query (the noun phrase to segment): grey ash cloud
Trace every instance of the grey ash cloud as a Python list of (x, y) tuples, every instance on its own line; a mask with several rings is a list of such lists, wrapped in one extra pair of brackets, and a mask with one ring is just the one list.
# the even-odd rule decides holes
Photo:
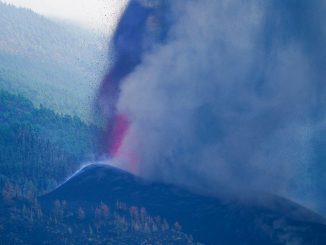
[[(263, 191), (284, 195), (322, 212), (325, 201), (326, 178), (326, 93), (325, 84), (326, 44), (325, 15), (326, 5), (323, 1), (287, 0), (266, 1), (258, 0), (243, 1), (227, 0), (215, 1), (207, 0), (171, 1), (175, 21), (169, 32), (168, 41), (143, 55), (142, 61), (130, 75), (126, 76), (119, 101), (119, 111), (127, 114), (132, 122), (123, 146), (126, 151), (130, 148), (137, 152), (140, 163), (139, 173), (144, 176), (199, 189), (209, 189), (218, 193), (222, 190), (230, 189), (238, 193), (248, 190)], [(116, 159), (122, 166), (124, 159)]]

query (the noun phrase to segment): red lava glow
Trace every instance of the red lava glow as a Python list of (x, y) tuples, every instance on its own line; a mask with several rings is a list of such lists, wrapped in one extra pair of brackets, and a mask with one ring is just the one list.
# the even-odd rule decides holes
[(128, 119), (125, 115), (121, 114), (117, 114), (115, 120), (114, 125), (111, 137), (112, 141), (111, 145), (109, 147), (109, 151), (110, 155), (114, 158), (117, 157), (121, 157), (125, 160), (127, 161), (127, 166), (124, 166), (128, 169), (127, 170), (133, 173), (137, 173), (138, 167), (138, 159), (135, 153), (131, 150), (122, 149), (123, 142), (129, 129), (130, 123)]
[(110, 43), (114, 51), (114, 60), (103, 80), (99, 90), (97, 105), (101, 110), (102, 118), (107, 123), (104, 138), (104, 154), (108, 154), (110, 158), (121, 159), (121, 164), (127, 170), (134, 173), (138, 172), (140, 168), (140, 154), (136, 153), (137, 143), (129, 141), (137, 141), (137, 138), (129, 139), (126, 143), (126, 136), (130, 127), (130, 121), (126, 114), (119, 113), (117, 106), (121, 91), (121, 86), (125, 78), (141, 63), (145, 53), (150, 52), (155, 48), (157, 44), (164, 42), (168, 34), (169, 25), (168, 14), (164, 13), (169, 9), (169, 4), (165, 3), (166, 1), (152, 5), (145, 4), (140, 1), (130, 1), (120, 19)]
[(121, 147), (124, 139), (127, 133), (129, 126), (129, 122), (126, 116), (121, 114), (118, 114), (115, 119), (114, 125), (112, 133), (112, 143), (109, 147), (109, 152), (112, 157), (114, 157), (118, 155), (120, 147)]

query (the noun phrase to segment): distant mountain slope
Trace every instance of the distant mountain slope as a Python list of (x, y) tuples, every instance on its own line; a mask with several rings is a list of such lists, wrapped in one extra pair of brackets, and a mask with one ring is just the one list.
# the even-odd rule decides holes
[(34, 107), (30, 101), (21, 96), (15, 96), (0, 90), (0, 190), (7, 185), (14, 186), (15, 192), (17, 196), (25, 196), (30, 194), (37, 195), (54, 188), (76, 170), (81, 162), (90, 160), (97, 150), (97, 136), (100, 130), (91, 125), (87, 125), (78, 118), (69, 116), (63, 116), (43, 107), (38, 109)]
[(168, 222), (179, 222), (185, 232), (193, 235), (194, 239), (205, 244), (260, 244), (326, 244), (326, 227), (324, 223), (324, 219), (310, 211), (288, 200), (273, 195), (256, 195), (256, 201), (244, 203), (237, 201), (225, 200), (193, 194), (187, 191), (172, 186), (147, 182), (126, 172), (104, 165), (93, 164), (84, 168), (56, 190), (41, 198), (43, 204), (50, 203), (56, 200), (64, 200), (77, 203), (95, 203), (101, 201), (111, 203), (119, 200), (128, 204), (145, 207), (151, 215), (159, 215), (167, 218)]
[(31, 99), (37, 104), (41, 103), (46, 106), (61, 112), (72, 114), (81, 115), (85, 118), (89, 112), (91, 97), (100, 78), (105, 63), (103, 57), (106, 52), (106, 40), (98, 34), (63, 24), (59, 24), (24, 8), (19, 8), (9, 5), (0, 2), (0, 88), (14, 92), (21, 93)]

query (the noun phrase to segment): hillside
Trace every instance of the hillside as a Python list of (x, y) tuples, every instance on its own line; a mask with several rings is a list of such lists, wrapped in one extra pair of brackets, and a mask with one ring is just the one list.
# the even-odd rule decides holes
[(20, 196), (38, 195), (54, 188), (78, 168), (82, 162), (92, 159), (97, 150), (98, 135), (100, 131), (96, 127), (83, 123), (78, 117), (63, 116), (43, 107), (38, 109), (33, 107), (32, 102), (21, 96), (12, 95), (6, 92), (0, 92), (0, 190), (5, 187), (14, 189), (15, 195)]
[(254, 199), (249, 201), (212, 197), (196, 194), (175, 186), (152, 182), (148, 181), (107, 165), (99, 164), (90, 164), (79, 171), (56, 190), (38, 198), (32, 197), (22, 198), (17, 196), (12, 188), (7, 186), (3, 189), (0, 201), (0, 244), (112, 244), (116, 245), (129, 244), (165, 244), (170, 245), (229, 244), (268, 245), (291, 244), (306, 244), (317, 245), (324, 244), (326, 240), (326, 230), (325, 219), (305, 208), (286, 199), (277, 196), (265, 194), (256, 194)]
[(95, 33), (65, 24), (60, 24), (37, 14), (29, 10), (8, 5), (0, 2), (0, 88), (13, 92), (22, 94), (33, 101), (35, 105), (43, 104), (45, 106), (60, 112), (81, 116), (85, 119), (89, 119), (89, 112), (95, 88), (101, 77), (105, 62), (106, 48), (106, 41), (104, 37), (99, 34)]
[(181, 227), (177, 224), (169, 224), (164, 217), (152, 216), (143, 207), (129, 206), (122, 202), (108, 203), (101, 202), (90, 205), (77, 204), (65, 201), (56, 200), (47, 207), (45, 207), (36, 200), (25, 200), (12, 198), (6, 192), (0, 205), (0, 244), (22, 244), (26, 245), (41, 244), (78, 244), (133, 245), (200, 245), (199, 243), (194, 242), (191, 236), (183, 232)]
[(48, 206), (56, 200), (65, 201), (76, 206), (89, 207), (99, 202), (112, 203), (120, 201), (130, 206), (143, 207), (153, 216), (165, 217), (168, 223), (173, 224), (178, 223), (184, 232), (192, 235), (195, 240), (207, 244), (246, 244), (250, 245), (273, 244), (326, 244), (326, 226), (323, 218), (303, 207), (282, 197), (266, 194), (256, 193), (253, 199), (248, 201), (233, 199), (210, 197), (193, 193), (174, 186), (150, 182), (110, 166), (99, 164), (92, 164), (84, 168), (57, 189), (41, 198), (42, 205)]
[(0, 232), (0, 244), (141, 244), (182, 244), (196, 245), (191, 236), (184, 233), (178, 223), (168, 223), (164, 217), (153, 216), (142, 207), (130, 206), (118, 200), (105, 203), (100, 201), (89, 204), (55, 200), (44, 203), (39, 201), (37, 196), (54, 189), (80, 167), (81, 163), (90, 161), (96, 156), (99, 148), (97, 140), (101, 130), (94, 126), (85, 124), (78, 117), (63, 116), (43, 107), (35, 108), (30, 100), (23, 97), (0, 91)]

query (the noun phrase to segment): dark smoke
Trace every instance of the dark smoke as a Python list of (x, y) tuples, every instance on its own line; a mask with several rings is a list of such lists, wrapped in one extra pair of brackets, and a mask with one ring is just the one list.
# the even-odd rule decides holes
[[(127, 115), (117, 111), (117, 102), (120, 95), (121, 85), (128, 74), (134, 71), (135, 68), (142, 63), (143, 54), (154, 49), (156, 45), (161, 44), (165, 41), (169, 27), (170, 16), (169, 15), (169, 4), (164, 1), (130, 1), (130, 2), (119, 22), (111, 44), (114, 54), (114, 62), (105, 76), (101, 85), (97, 99), (97, 112), (99, 111), (105, 124), (106, 132), (103, 141), (104, 150), (110, 157), (114, 157), (120, 154), (119, 150), (126, 133), (129, 127), (129, 120)], [(110, 53), (109, 57), (113, 56)]]
[[(130, 124), (121, 146), (120, 152), (136, 152), (138, 165), (137, 170), (139, 174), (164, 181), (218, 192), (227, 188), (239, 193), (247, 190), (264, 191), (284, 195), (325, 213), (326, 194), (326, 98), (325, 93), (326, 53), (325, 2), (316, 0), (276, 0), (272, 1), (254, 0), (238, 1), (234, 0), (142, 1), (131, 2), (118, 27), (116, 37), (123, 30), (124, 17), (139, 23), (129, 27), (136, 36), (130, 36), (131, 45), (124, 42), (128, 39), (121, 39), (126, 54), (118, 48), (116, 61), (111, 72), (118, 66), (124, 69), (114, 94), (114, 106), (104, 98), (104, 104), (115, 110), (114, 114), (125, 114)], [(164, 21), (157, 21), (154, 30), (161, 30), (165, 38), (152, 38), (148, 32), (152, 16), (164, 16)], [(129, 158), (121, 154), (113, 160), (118, 165), (127, 169)], [(132, 5), (138, 5), (142, 10), (137, 12)], [(137, 55), (129, 57), (136, 49)], [(145, 11), (157, 11), (149, 14)]]

